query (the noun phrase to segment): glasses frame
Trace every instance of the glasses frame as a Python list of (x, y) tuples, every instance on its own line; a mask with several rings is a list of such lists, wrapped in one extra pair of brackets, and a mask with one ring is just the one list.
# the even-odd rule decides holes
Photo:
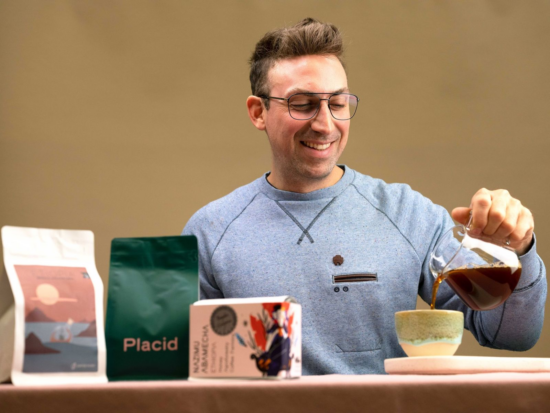
[[(350, 120), (354, 117), (357, 111), (359, 101), (359, 97), (356, 95), (348, 93), (340, 93), (306, 92), (300, 92), (292, 95), (287, 98), (270, 96), (262, 95), (257, 96), (257, 97), (268, 100), (272, 99), (286, 101), (289, 114), (292, 119), (299, 120), (309, 120), (315, 117), (319, 112), (322, 101), (326, 100), (328, 108), (333, 118), (340, 121)], [(303, 119), (298, 119), (292, 116), (290, 105), (290, 99), (297, 95), (326, 95), (330, 93), (329, 97), (324, 99), (320, 98), (315, 113), (311, 116), (307, 118)], [(355, 111), (351, 117), (343, 119), (337, 118), (332, 111), (330, 107), (330, 99), (334, 96), (339, 96), (342, 95), (346, 95), (355, 97), (357, 101)]]

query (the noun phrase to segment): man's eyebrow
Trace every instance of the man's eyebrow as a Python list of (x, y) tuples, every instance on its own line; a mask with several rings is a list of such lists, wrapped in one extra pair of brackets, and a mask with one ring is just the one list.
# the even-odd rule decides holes
[(288, 96), (299, 93), (312, 94), (332, 94), (345, 93), (349, 92), (349, 90), (346, 86), (337, 90), (328, 92), (321, 92), (308, 90), (300, 88), (294, 88), (288, 91)]

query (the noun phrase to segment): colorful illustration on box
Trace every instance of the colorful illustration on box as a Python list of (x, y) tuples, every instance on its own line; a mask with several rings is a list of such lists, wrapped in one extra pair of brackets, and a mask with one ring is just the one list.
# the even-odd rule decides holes
[(250, 328), (248, 331), (248, 340), (246, 340), (238, 334), (235, 334), (237, 340), (241, 346), (248, 347), (252, 349), (251, 359), (255, 360), (256, 366), (263, 376), (268, 376), (289, 375), (290, 370), (294, 356), (291, 354), (294, 337), (292, 329), (294, 314), (289, 314), (290, 303), (266, 303), (262, 305), (262, 312), (256, 316), (250, 314)]
[(95, 309), (95, 295), (93, 285), (86, 268), (24, 265), (16, 265), (15, 267), (22, 289), (25, 301), (25, 347), (23, 371), (28, 373), (67, 372), (82, 372), (97, 371), (98, 367), (97, 335)]

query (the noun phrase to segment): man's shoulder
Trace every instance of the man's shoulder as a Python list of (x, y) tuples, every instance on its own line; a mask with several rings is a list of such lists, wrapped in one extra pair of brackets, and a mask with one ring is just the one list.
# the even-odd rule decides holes
[(223, 232), (228, 225), (237, 217), (241, 214), (260, 192), (260, 186), (258, 182), (263, 177), (236, 189), (223, 197), (209, 203), (197, 211), (190, 219), (183, 231), (183, 234), (189, 234), (206, 229), (210, 232)]
[(396, 224), (403, 223), (412, 220), (416, 222), (423, 219), (429, 220), (433, 219), (434, 215), (443, 216), (447, 214), (444, 208), (436, 204), (416, 190), (412, 189), (410, 185), (402, 183), (387, 183), (380, 179), (375, 178), (356, 172), (356, 176), (354, 180), (353, 185), (361, 196), (375, 208), (383, 213)]
[(452, 221), (446, 210), (442, 206), (435, 204), (428, 198), (411, 188), (408, 184), (398, 183), (389, 184), (380, 179), (378, 179), (357, 173), (353, 184), (359, 194), (390, 221), (408, 241), (416, 252), (421, 263), (429, 250), (431, 240), (439, 233), (452, 225)]
[(355, 174), (355, 178), (352, 184), (360, 195), (361, 195), (376, 208), (383, 209), (392, 205), (399, 204), (409, 199), (420, 197), (426, 199), (418, 192), (412, 189), (409, 184), (401, 183), (388, 183), (381, 179), (368, 176), (354, 170)]

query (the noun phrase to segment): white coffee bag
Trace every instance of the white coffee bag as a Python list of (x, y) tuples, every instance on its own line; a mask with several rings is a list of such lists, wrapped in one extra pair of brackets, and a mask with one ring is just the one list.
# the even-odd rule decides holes
[(88, 231), (39, 229), (6, 226), (2, 228), (2, 238), (5, 270), (0, 276), (0, 382), (10, 379), (15, 385), (36, 384), (106, 383), (106, 358), (103, 316), (103, 285), (95, 266), (93, 233)]

